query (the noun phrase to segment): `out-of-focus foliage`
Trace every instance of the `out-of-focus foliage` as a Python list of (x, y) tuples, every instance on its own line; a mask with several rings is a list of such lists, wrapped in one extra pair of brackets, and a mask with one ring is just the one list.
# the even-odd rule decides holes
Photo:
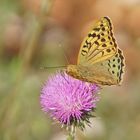
[(39, 100), (40, 92), (43, 83), (49, 74), (57, 69), (49, 69), (43, 70), (39, 67), (46, 66), (55, 66), (66, 65), (67, 63), (65, 55), (68, 57), (69, 63), (76, 63), (77, 56), (81, 41), (93, 24), (95, 20), (103, 16), (108, 16), (112, 19), (114, 26), (114, 30), (119, 46), (123, 51), (126, 59), (126, 67), (123, 85), (119, 87), (107, 87), (102, 89), (101, 100), (98, 105), (96, 118), (94, 119), (92, 128), (87, 128), (85, 135), (82, 131), (77, 133), (77, 140), (129, 140), (140, 140), (140, 115), (139, 111), (140, 95), (140, 43), (140, 0), (75, 0), (29, 0), (1, 0), (0, 3), (0, 80), (0, 140), (61, 140), (66, 138), (59, 126), (53, 124), (49, 117), (43, 114), (40, 108)]

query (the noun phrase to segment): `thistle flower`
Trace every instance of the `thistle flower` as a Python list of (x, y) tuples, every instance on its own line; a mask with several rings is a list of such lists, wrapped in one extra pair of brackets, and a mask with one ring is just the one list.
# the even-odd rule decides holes
[(85, 122), (90, 125), (89, 118), (93, 116), (92, 115), (93, 110), (96, 108), (96, 104), (99, 99), (98, 93), (99, 89), (97, 85), (84, 82), (77, 79), (75, 79), (68, 75), (64, 72), (59, 72), (54, 76), (50, 77), (46, 83), (44, 85), (41, 91), (40, 102), (43, 111), (50, 114), (52, 118), (56, 119), (58, 121), (62, 124), (67, 125), (65, 126), (74, 125), (80, 127), (82, 130), (85, 126)]

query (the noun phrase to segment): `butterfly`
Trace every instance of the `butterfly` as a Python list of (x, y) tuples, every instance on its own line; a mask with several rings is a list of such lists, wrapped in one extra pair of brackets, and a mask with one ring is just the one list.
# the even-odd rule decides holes
[(68, 65), (66, 69), (66, 73), (71, 76), (77, 79), (82, 80), (86, 82), (94, 83), (100, 85), (120, 85), (122, 81), (123, 77), (125, 64), (124, 59), (124, 57), (122, 51), (118, 46), (116, 42), (116, 40), (113, 33), (113, 26), (111, 21), (109, 17), (103, 17), (98, 21), (97, 21), (92, 29), (88, 34), (83, 41), (81, 45), (78, 57), (78, 60), (76, 65)]

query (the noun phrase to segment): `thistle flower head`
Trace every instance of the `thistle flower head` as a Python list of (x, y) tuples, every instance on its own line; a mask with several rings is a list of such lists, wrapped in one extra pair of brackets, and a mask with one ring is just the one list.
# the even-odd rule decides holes
[(68, 75), (64, 72), (60, 72), (55, 75), (49, 78), (47, 82), (44, 85), (41, 91), (40, 101), (41, 105), (43, 111), (48, 113), (50, 114), (52, 118), (54, 118), (63, 124), (70, 125), (74, 123), (74, 124), (78, 125), (82, 125), (82, 122), (85, 121), (88, 123), (90, 121), (88, 120), (91, 116), (91, 112), (96, 108), (96, 104), (99, 99), (97, 92), (99, 91), (99, 87), (97, 85), (84, 82), (77, 79), (75, 79)]

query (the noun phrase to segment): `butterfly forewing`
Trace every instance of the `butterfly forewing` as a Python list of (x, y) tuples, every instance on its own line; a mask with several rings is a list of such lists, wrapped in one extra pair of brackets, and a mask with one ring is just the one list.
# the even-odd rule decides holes
[(99, 21), (97, 22), (92, 30), (84, 40), (81, 46), (79, 53), (78, 60), (78, 64), (89, 63), (89, 64), (93, 64), (107, 59), (113, 56), (117, 51), (117, 45), (115, 40), (114, 37), (112, 29), (112, 24), (109, 18), (108, 17), (104, 17)]

